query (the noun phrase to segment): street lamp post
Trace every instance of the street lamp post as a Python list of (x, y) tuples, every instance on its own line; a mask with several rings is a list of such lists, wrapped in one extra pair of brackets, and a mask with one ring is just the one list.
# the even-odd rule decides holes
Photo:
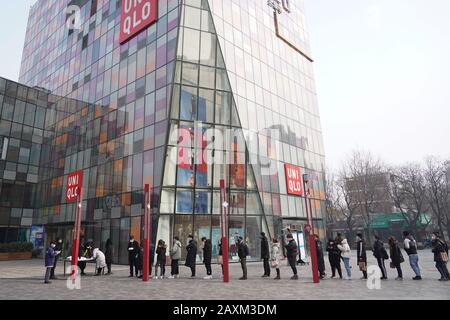
[[(313, 280), (314, 283), (319, 283), (318, 263), (316, 245), (315, 246), (314, 228), (313, 217), (311, 200), (309, 196), (309, 187), (307, 190), (307, 185), (309, 181), (309, 174), (303, 174), (303, 184), (305, 199), (305, 203), (308, 223), (311, 227), (311, 232), (309, 232), (309, 239), (310, 249), (311, 261)], [(309, 206), (307, 205), (309, 201)]]

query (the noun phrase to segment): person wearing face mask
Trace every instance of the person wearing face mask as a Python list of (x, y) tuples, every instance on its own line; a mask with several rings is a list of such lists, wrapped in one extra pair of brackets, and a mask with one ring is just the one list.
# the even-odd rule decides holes
[(186, 260), (185, 265), (191, 269), (191, 278), (195, 278), (196, 276), (196, 264), (197, 248), (197, 244), (192, 235), (189, 235), (188, 240), (188, 244), (186, 248), (187, 252)]
[(239, 259), (243, 273), (243, 276), (238, 280), (247, 280), (248, 273), (247, 266), (246, 261), (247, 263), (247, 258), (249, 255), (249, 249), (247, 245), (244, 241), (242, 237), (238, 237), (238, 253)]
[(179, 277), (179, 261), (181, 258), (181, 245), (182, 247), (180, 240), (178, 236), (175, 236), (173, 241), (173, 245), (171, 251), (170, 249), (171, 263), (171, 275), (168, 279), (174, 279)]
[(61, 254), (63, 248), (63, 244), (62, 239), (58, 237), (56, 241), (55, 242), (56, 246), (55, 247), (55, 251), (56, 255), (54, 261), (54, 265), (52, 269), (51, 270), (50, 279), (52, 280), (56, 280), (55, 271), (57, 263)]
[(46, 269), (45, 278), (44, 284), (51, 284), (50, 279), (51, 271), (54, 265), (54, 261), (57, 254), (55, 250), (56, 246), (56, 242), (52, 241), (47, 249), (45, 257), (45, 265)]
[(203, 246), (203, 260), (207, 272), (207, 276), (203, 278), (206, 280), (211, 280), (212, 278), (212, 269), (211, 265), (212, 259), (212, 244), (211, 240), (210, 240), (205, 237), (202, 238)]
[(269, 262), (270, 256), (269, 243), (265, 233), (261, 231), (261, 258), (263, 261), (264, 273), (263, 278), (270, 277), (271, 271)]
[(434, 255), (434, 261), (436, 264), (436, 268), (441, 275), (440, 281), (449, 281), (449, 272), (447, 268), (448, 256), (448, 246), (445, 241), (441, 239), (439, 232), (434, 232), (432, 236), (432, 252)]
[(134, 238), (131, 234), (130, 239), (128, 246), (128, 257), (130, 269), (130, 273), (129, 277), (133, 277), (133, 268), (136, 276), (137, 278), (139, 275), (139, 271), (138, 260), (140, 252), (140, 249), (139, 244)]

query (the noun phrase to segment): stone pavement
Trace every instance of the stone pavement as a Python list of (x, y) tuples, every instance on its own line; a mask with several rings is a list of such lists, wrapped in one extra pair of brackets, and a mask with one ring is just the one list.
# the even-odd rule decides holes
[[(97, 277), (92, 276), (94, 265), (88, 264), (86, 271), (91, 274), (81, 278), (81, 290), (69, 290), (62, 275), (63, 263), (59, 262), (56, 274), (61, 280), (55, 280), (49, 285), (43, 284), (44, 269), (42, 260), (7, 262), (0, 262), (0, 299), (39, 300), (61, 299), (66, 300), (125, 300), (129, 299), (138, 300), (283, 300), (330, 300), (345, 299), (370, 300), (374, 299), (393, 300), (411, 299), (426, 300), (450, 300), (450, 282), (438, 282), (439, 274), (435, 268), (432, 255), (429, 250), (419, 252), (423, 281), (412, 281), (413, 273), (407, 261), (402, 265), (405, 281), (395, 281), (396, 270), (390, 268), (387, 262), (389, 281), (381, 281), (381, 290), (369, 290), (365, 281), (359, 279), (361, 275), (355, 261), (356, 255), (353, 251), (353, 280), (349, 281), (329, 278), (330, 270), (327, 257), (325, 257), (328, 279), (323, 280), (317, 285), (312, 283), (311, 269), (309, 265), (299, 267), (300, 281), (290, 281), (291, 271), (286, 265), (282, 267), (282, 281), (260, 278), (263, 272), (262, 263), (249, 263), (249, 281), (236, 280), (241, 276), (240, 265), (231, 264), (231, 283), (225, 285), (219, 277), (221, 272), (218, 265), (213, 265), (214, 280), (202, 280), (205, 273), (205, 266), (197, 266), (197, 279), (190, 279), (189, 268), (180, 267), (181, 278), (174, 280), (155, 280), (145, 283), (135, 278), (127, 278), (129, 270), (127, 266), (113, 266), (113, 275)], [(375, 259), (369, 256), (369, 264), (377, 265)], [(170, 275), (170, 266), (165, 271)]]

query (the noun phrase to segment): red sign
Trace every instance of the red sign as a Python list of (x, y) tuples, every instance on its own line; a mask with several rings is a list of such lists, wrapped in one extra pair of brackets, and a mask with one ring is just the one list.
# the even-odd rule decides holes
[(73, 173), (68, 176), (66, 191), (66, 202), (72, 202), (77, 201), (77, 198), (80, 194), (82, 186), (83, 175), (83, 171), (80, 171)]
[(287, 193), (293, 195), (303, 195), (302, 182), (301, 168), (293, 165), (285, 164), (285, 175), (286, 179)]
[(120, 44), (123, 44), (155, 22), (157, 21), (158, 15), (158, 0), (122, 0), (121, 26), (120, 35)]

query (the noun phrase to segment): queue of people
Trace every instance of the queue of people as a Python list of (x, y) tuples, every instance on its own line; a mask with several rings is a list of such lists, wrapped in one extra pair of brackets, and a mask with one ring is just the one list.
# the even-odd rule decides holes
[[(297, 266), (301, 259), (298, 246), (292, 234), (288, 233), (282, 240), (282, 246), (277, 238), (272, 239), (271, 246), (266, 235), (263, 231), (260, 238), (261, 244), (261, 257), (264, 271), (263, 278), (270, 278), (272, 268), (276, 273), (275, 281), (281, 279), (280, 263), (285, 256), (293, 274), (291, 280), (299, 280)], [(152, 276), (153, 258), (156, 254), (155, 279), (165, 279), (167, 262), (170, 258), (171, 274), (168, 279), (179, 279), (179, 262), (182, 258), (182, 245), (179, 237), (175, 236), (170, 250), (164, 240), (159, 240), (156, 247), (150, 246), (149, 262), (150, 266), (149, 275)], [(373, 253), (381, 273), (381, 280), (388, 280), (388, 275), (385, 262), (390, 259), (389, 267), (397, 271), (396, 280), (403, 280), (402, 264), (405, 260), (398, 240), (392, 236), (388, 239), (388, 253), (380, 236), (374, 236)], [(348, 241), (341, 233), (334, 239), (329, 239), (325, 249), (328, 254), (328, 259), (332, 273), (331, 278), (335, 278), (337, 273), (340, 279), (352, 280), (352, 267), (350, 262), (352, 254)], [(80, 246), (79, 257), (87, 258), (78, 261), (82, 276), (86, 267), (86, 259), (96, 261), (96, 277), (104, 274), (107, 267), (107, 275), (112, 274), (111, 266), (114, 254), (112, 241), (108, 238), (105, 248), (105, 253), (95, 246), (92, 240)], [(432, 252), (436, 268), (441, 276), (440, 281), (449, 281), (450, 277), (447, 267), (448, 259), (448, 245), (436, 231), (432, 236)], [(130, 273), (129, 277), (143, 278), (143, 262), (144, 250), (143, 243), (139, 244), (131, 235), (127, 248)], [(50, 279), (56, 279), (55, 274), (58, 259), (61, 255), (62, 249), (62, 240), (58, 238), (50, 243), (45, 256), (45, 284), (50, 283)], [(417, 251), (417, 243), (413, 237), (408, 231), (404, 231), (403, 248), (408, 257), (410, 266), (415, 274), (413, 280), (422, 280)], [(356, 239), (356, 262), (362, 274), (361, 279), (367, 279), (367, 245), (362, 233), (358, 233)], [(186, 248), (185, 266), (191, 270), (191, 278), (196, 278), (196, 274), (198, 245), (193, 236), (189, 234)], [(237, 236), (235, 240), (237, 252), (242, 270), (242, 276), (239, 280), (248, 280), (247, 258), (249, 254), (248, 246), (242, 237)], [(212, 242), (204, 236), (201, 240), (202, 245), (203, 261), (206, 271), (205, 280), (212, 280)], [(318, 235), (314, 235), (319, 273), (321, 280), (326, 278), (323, 246)], [(223, 269), (222, 244), (220, 240), (218, 244), (219, 253), (218, 262)], [(341, 259), (344, 265), (345, 275), (341, 267)]]
[[(384, 244), (379, 236), (375, 235), (372, 247), (372, 251), (381, 272), (381, 280), (388, 280), (388, 274), (385, 261), (390, 260), (389, 265), (391, 269), (396, 269), (397, 273), (395, 280), (403, 280), (403, 271), (401, 265), (405, 260), (398, 240), (392, 236), (388, 238), (388, 246), (389, 254)], [(334, 239), (329, 239), (327, 245), (327, 250), (332, 273), (331, 278), (335, 278), (337, 271), (341, 279), (352, 280), (352, 268), (350, 264), (351, 254), (351, 250), (347, 240), (340, 234)], [(439, 232), (434, 232), (432, 236), (432, 251), (436, 268), (439, 272), (441, 276), (440, 281), (449, 281), (450, 277), (447, 267), (448, 257), (448, 245), (441, 237)], [(417, 243), (413, 237), (408, 231), (403, 231), (403, 248), (408, 256), (411, 268), (415, 274), (412, 280), (422, 280), (421, 271), (419, 265), (419, 258), (417, 252)], [(358, 233), (356, 239), (356, 244), (357, 264), (363, 276), (360, 279), (367, 280), (367, 260), (366, 243), (362, 233)], [(341, 265), (341, 260), (343, 261), (346, 272), (346, 276), (342, 276)], [(320, 260), (321, 251), (317, 249), (318, 255), (318, 260)], [(319, 262), (319, 273), (323, 269)]]

